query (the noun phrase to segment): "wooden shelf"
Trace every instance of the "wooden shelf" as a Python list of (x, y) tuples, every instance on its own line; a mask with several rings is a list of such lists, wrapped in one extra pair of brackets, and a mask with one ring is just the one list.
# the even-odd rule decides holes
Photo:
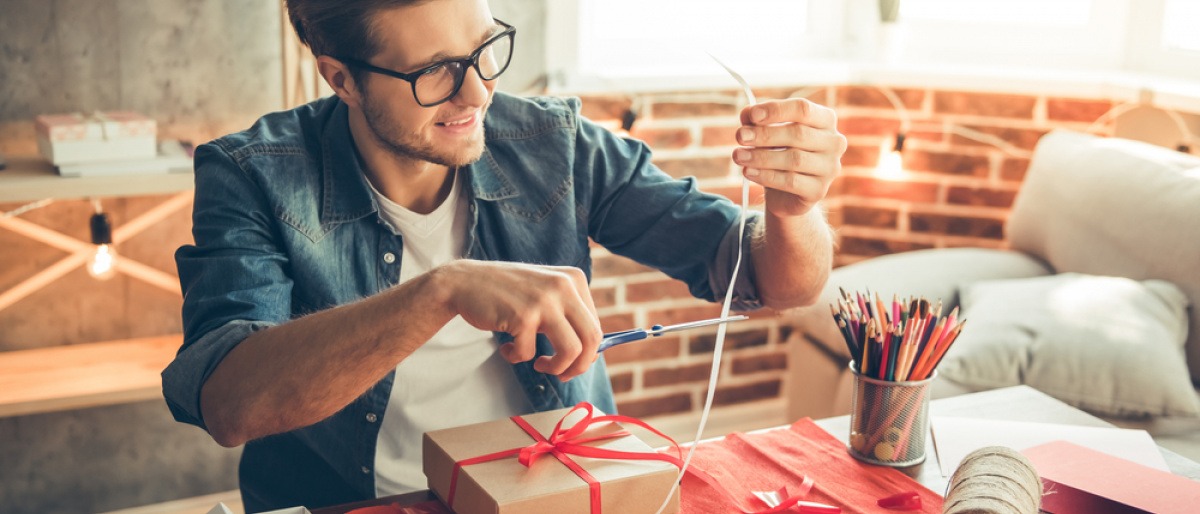
[(164, 336), (6, 352), (0, 352), (0, 418), (134, 402), (162, 398), (160, 373), (173, 359), (182, 342), (182, 335)]
[(49, 198), (60, 199), (74, 199), (90, 197), (127, 196), (166, 194), (193, 189), (193, 173), (189, 171), (174, 172), (166, 174), (146, 174), (93, 177), (60, 177), (49, 163), (39, 157), (21, 156), (7, 156), (8, 166), (0, 172), (0, 202), (26, 202)]

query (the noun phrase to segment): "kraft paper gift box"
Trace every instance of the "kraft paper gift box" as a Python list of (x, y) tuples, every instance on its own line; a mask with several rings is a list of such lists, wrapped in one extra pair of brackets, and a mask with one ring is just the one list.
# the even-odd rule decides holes
[(97, 112), (90, 114), (77, 113), (37, 116), (35, 120), (39, 152), (54, 165), (148, 158), (157, 157), (156, 134), (156, 121), (134, 112)]
[[(592, 487), (553, 454), (543, 454), (533, 459), (529, 467), (524, 466), (516, 452), (539, 442), (511, 418), (430, 432), (423, 436), (423, 463), (430, 489), (458, 514), (501, 514), (518, 513), (527, 514), (600, 513), (623, 514), (654, 513), (662, 504), (678, 474), (678, 469), (670, 463), (657, 460), (602, 459), (571, 455), (566, 456), (592, 476), (599, 485), (600, 510), (592, 508)], [(632, 434), (594, 441), (587, 441), (590, 437), (610, 435), (624, 431), (621, 426), (610, 423), (595, 423), (579, 437), (580, 445), (605, 450), (656, 455), (651, 447)], [(563, 409), (518, 417), (544, 438), (550, 437), (557, 423), (570, 413), (570, 417), (563, 423), (564, 430), (582, 417), (581, 407)], [(677, 487), (665, 512), (676, 513), (679, 508), (679, 492)], [(487, 461), (461, 465), (451, 493), (452, 476), (456, 463), (473, 459)]]

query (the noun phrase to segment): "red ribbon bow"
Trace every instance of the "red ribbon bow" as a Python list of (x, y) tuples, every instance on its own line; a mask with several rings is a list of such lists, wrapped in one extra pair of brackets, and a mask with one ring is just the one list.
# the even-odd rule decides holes
[[(518, 415), (509, 418), (535, 440), (534, 444), (524, 447), (510, 449), (456, 462), (452, 471), (447, 501), (449, 507), (453, 507), (458, 476), (463, 466), (507, 458), (516, 455), (521, 464), (527, 467), (541, 455), (550, 454), (554, 456), (589, 485), (592, 514), (601, 514), (601, 503), (600, 484), (593, 476), (571, 459), (569, 455), (603, 459), (626, 460), (656, 460), (670, 463), (678, 467), (682, 466), (682, 455), (678, 445), (673, 439), (642, 421), (631, 417), (616, 415), (594, 416), (594, 407), (586, 402), (580, 402), (558, 422), (547, 439)], [(583, 435), (591, 426), (611, 422), (629, 423), (646, 429), (670, 442), (676, 455), (622, 451), (586, 446), (587, 443), (631, 435), (628, 431), (622, 430), (606, 434), (584, 437)], [(585, 410), (585, 415), (581, 420), (564, 429), (563, 423), (577, 410)]]

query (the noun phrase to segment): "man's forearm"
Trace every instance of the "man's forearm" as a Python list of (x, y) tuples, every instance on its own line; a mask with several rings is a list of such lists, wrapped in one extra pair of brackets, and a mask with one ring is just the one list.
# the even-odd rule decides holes
[(752, 252), (756, 270), (756, 284), (761, 298), (766, 306), (776, 310), (780, 310), (809, 305), (816, 301), (828, 278), (832, 263), (832, 233), (819, 204), (801, 217), (779, 217), (768, 212), (764, 214), (764, 226), (756, 239)]
[(249, 440), (308, 426), (332, 415), (366, 391), (430, 338), (454, 316), (445, 299), (439, 297), (436, 274), (424, 274), (402, 285), (365, 300), (320, 312), (254, 333), (227, 354), (202, 387), (201, 407), (209, 432), (218, 443), (231, 448)]

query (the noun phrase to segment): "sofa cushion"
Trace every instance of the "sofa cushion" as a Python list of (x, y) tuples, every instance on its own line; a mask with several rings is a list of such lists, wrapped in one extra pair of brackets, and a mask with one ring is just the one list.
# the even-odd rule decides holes
[(893, 294), (908, 297), (924, 297), (934, 301), (941, 299), (946, 313), (958, 303), (958, 285), (985, 279), (1036, 277), (1049, 273), (1047, 267), (1037, 260), (1018, 252), (978, 248), (948, 248), (913, 251), (877, 257), (838, 268), (832, 272), (820, 299), (815, 305), (789, 312), (790, 322), (802, 330), (806, 338), (827, 350), (848, 359), (849, 355), (838, 329), (831, 318), (828, 305), (835, 303), (840, 296), (839, 287), (849, 291), (873, 291), (890, 298)]
[[(1200, 158), (1136, 141), (1099, 137), (1057, 130), (1041, 138), (1005, 229), (1012, 248), (1045, 260), (1055, 271), (1127, 277), (1137, 280), (1158, 279), (1176, 284), (1195, 305), (1200, 304), (1200, 193)], [(1200, 307), (1190, 311), (1191, 330), (1185, 347), (1193, 379), (1200, 382)]]
[(1070, 273), (1029, 279), (983, 281), (965, 286), (962, 295), (962, 315), (970, 320), (938, 368), (942, 376), (976, 390), (1026, 384), (1077, 407), (1097, 413), (1117, 416), (1176, 415), (1195, 416), (1200, 410), (1181, 351), (1187, 330), (1186, 297), (1172, 283), (1156, 280), (1138, 281), (1116, 277), (1102, 277)]

